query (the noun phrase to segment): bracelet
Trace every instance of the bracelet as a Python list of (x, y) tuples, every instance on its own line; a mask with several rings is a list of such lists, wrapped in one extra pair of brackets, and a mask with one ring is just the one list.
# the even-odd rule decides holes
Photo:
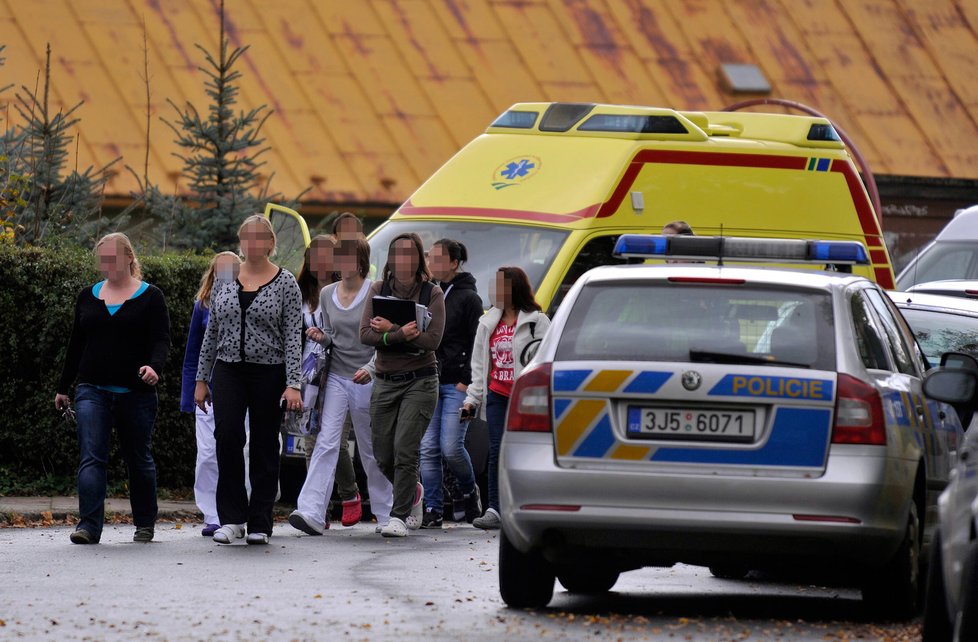
[(384, 332), (383, 337), (383, 343), (385, 346), (389, 345), (388, 342), (388, 332)]

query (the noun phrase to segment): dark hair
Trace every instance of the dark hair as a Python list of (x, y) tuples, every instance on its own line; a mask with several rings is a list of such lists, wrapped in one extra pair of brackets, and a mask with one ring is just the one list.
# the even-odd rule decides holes
[(664, 225), (663, 228), (670, 228), (674, 229), (676, 235), (686, 235), (693, 236), (694, 233), (691, 227), (686, 221), (680, 220), (676, 220)]
[[(322, 286), (311, 269), (310, 263), (313, 250), (318, 246), (325, 244), (336, 248), (335, 238), (329, 235), (316, 235), (311, 241), (305, 252), (303, 263), (298, 275), (297, 280), (302, 296), (302, 300), (312, 307), (318, 304), (320, 290)], [(334, 271), (330, 276), (327, 284), (338, 281), (337, 276)]]
[(335, 235), (337, 232), (342, 221), (348, 219), (353, 219), (357, 224), (359, 229), (362, 231), (362, 223), (357, 216), (350, 212), (342, 212), (333, 220), (331, 228), (331, 233)]
[(498, 268), (497, 272), (503, 273), (505, 279), (509, 284), (511, 288), (511, 294), (513, 307), (522, 312), (538, 311), (542, 311), (542, 307), (536, 302), (528, 276), (522, 268), (514, 266), (506, 266)]
[(418, 257), (418, 267), (415, 274), (415, 280), (419, 282), (429, 281), (432, 277), (427, 265), (424, 254), (424, 248), (421, 240), (417, 233), (407, 232), (398, 235), (392, 239), (389, 245), (387, 259), (383, 272), (382, 277), (385, 282), (392, 277), (391, 260), (394, 246), (398, 241), (406, 239), (410, 240), (414, 244)]
[(464, 244), (457, 240), (446, 238), (442, 238), (434, 243), (433, 245), (442, 246), (448, 254), (450, 261), (458, 261), (460, 266), (467, 261), (467, 250)]
[(345, 256), (354, 256), (357, 264), (357, 272), (362, 278), (366, 278), (370, 270), (370, 245), (363, 237), (354, 241), (344, 242), (340, 242), (335, 253)]

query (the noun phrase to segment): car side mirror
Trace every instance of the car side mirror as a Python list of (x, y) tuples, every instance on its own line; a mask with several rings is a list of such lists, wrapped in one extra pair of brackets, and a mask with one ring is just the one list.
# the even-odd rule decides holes
[(948, 352), (941, 355), (940, 366), (951, 368), (965, 369), (973, 372), (978, 373), (978, 360), (969, 354), (960, 352)]
[(945, 366), (940, 366), (929, 371), (924, 375), (923, 386), (924, 393), (927, 397), (953, 405), (973, 405), (976, 388), (978, 388), (978, 375), (973, 371), (960, 368), (949, 368)]

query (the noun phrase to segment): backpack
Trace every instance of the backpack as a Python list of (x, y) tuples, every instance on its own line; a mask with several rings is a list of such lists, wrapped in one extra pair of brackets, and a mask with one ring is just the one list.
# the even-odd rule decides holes
[[(376, 348), (387, 352), (398, 353), (419, 353), (422, 351), (409, 343), (402, 343), (386, 346), (377, 344)], [(421, 287), (418, 303), (426, 307), (430, 304), (431, 295), (434, 287), (433, 283), (429, 281), (423, 281)], [(384, 279), (379, 295), (382, 296), (392, 296), (393, 292), (388, 281)]]

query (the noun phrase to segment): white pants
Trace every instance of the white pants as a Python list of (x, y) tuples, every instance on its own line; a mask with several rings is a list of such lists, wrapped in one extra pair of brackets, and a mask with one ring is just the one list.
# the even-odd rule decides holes
[[(205, 524), (219, 524), (216, 505), (216, 492), (218, 477), (218, 468), (216, 454), (216, 445), (213, 407), (211, 406), (206, 414), (195, 406), (195, 419), (197, 452), (194, 489), (195, 501), (203, 516)], [(251, 489), (249, 477), (249, 459), (248, 455), (249, 441), (248, 418), (247, 413), (245, 419), (246, 442), (244, 450), (246, 494), (250, 497)]]
[(308, 467), (305, 481), (297, 501), (297, 510), (314, 523), (325, 523), (328, 500), (332, 494), (339, 449), (348, 445), (341, 444), (346, 414), (350, 413), (356, 437), (357, 447), (367, 479), (371, 510), (379, 524), (387, 524), (392, 504), (392, 485), (382, 473), (374, 458), (370, 417), (370, 404), (372, 384), (360, 385), (349, 379), (330, 374), (328, 378), (321, 427)]

